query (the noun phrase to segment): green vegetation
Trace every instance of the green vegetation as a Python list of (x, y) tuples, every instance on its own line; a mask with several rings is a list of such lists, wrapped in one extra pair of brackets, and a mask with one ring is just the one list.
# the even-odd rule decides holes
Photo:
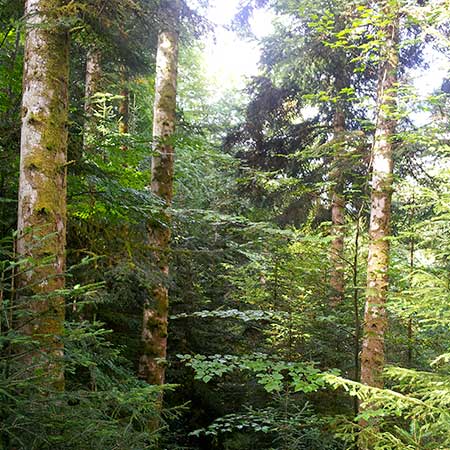
[[(0, 0), (0, 450), (146, 450), (450, 450), (450, 195), (450, 74), (428, 95), (414, 81), (415, 75), (434, 70), (433, 60), (449, 58), (449, 1), (244, 0), (231, 26), (244, 39), (251, 39), (251, 15), (259, 8), (270, 8), (275, 16), (273, 32), (260, 40), (261, 60), (258, 76), (249, 79), (245, 91), (217, 91), (205, 74), (202, 42), (218, 31), (207, 19), (209, 1), (181, 1), (176, 122), (174, 133), (167, 117), (158, 119), (169, 131), (163, 136), (153, 133), (158, 37), (172, 22), (165, 16), (164, 1), (41, 0), (46, 7), (58, 4), (40, 29), (55, 39), (54, 26), (70, 36), (69, 114), (67, 156), (67, 230), (46, 234), (47, 209), (64, 222), (63, 199), (59, 192), (40, 192), (39, 180), (30, 176), (30, 184), (39, 194), (39, 224), (28, 229), (30, 246), (26, 256), (19, 250), (18, 203), (20, 170), (22, 77), (29, 55), (24, 51), (30, 19), (14, 0)], [(48, 114), (33, 112), (34, 127), (44, 130), (46, 154), (38, 150), (22, 162), (22, 170), (39, 172), (51, 159), (52, 149), (65, 144), (52, 138), (52, 129), (63, 121), (64, 105), (55, 102)], [(381, 166), (373, 161), (381, 134), (392, 152), (393, 173), (379, 183), (391, 207), (378, 207), (373, 194)], [(86, 57), (93, 48), (100, 52), (95, 92), (86, 100)], [(143, 347), (153, 358), (163, 385), (147, 383), (155, 374), (142, 374)], [(390, 259), (384, 265), (370, 266), (375, 242), (387, 244)], [(160, 158), (161, 147), (168, 155), (160, 166), (159, 193), (152, 186), (152, 159)], [(52, 242), (65, 245), (64, 274), (56, 272)], [(375, 240), (372, 216), (388, 224), (385, 238)], [(47, 320), (64, 331), (39, 334), (33, 326)], [(387, 297), (367, 316), (366, 298), (379, 300), (387, 292)], [(63, 73), (50, 64), (52, 83), (63, 83)], [(159, 320), (166, 315), (164, 291), (168, 290), (169, 326)], [(149, 314), (146, 340), (142, 339), (143, 310)], [(370, 383), (369, 378), (379, 370), (383, 373), (381, 383)], [(161, 109), (170, 109), (174, 99), (162, 98)], [(173, 183), (167, 164), (175, 153)], [(367, 274), (385, 285), (367, 285)], [(63, 298), (66, 319), (56, 310)], [(375, 353), (366, 356), (376, 337)], [(369, 328), (379, 318), (384, 326)], [(382, 84), (388, 76), (394, 84)]]

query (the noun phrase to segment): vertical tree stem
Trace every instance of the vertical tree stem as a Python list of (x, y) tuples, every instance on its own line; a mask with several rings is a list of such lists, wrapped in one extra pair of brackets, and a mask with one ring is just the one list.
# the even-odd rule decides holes
[(331, 295), (331, 303), (334, 307), (343, 301), (345, 292), (344, 277), (345, 273), (344, 260), (345, 203), (345, 199), (343, 193), (343, 176), (341, 168), (341, 161), (343, 157), (343, 135), (345, 131), (345, 116), (341, 105), (337, 105), (334, 117), (333, 130), (334, 135), (333, 140), (335, 146), (334, 155), (334, 169), (331, 175), (333, 183), (332, 196), (332, 227), (331, 231), (333, 238), (331, 245), (330, 259), (331, 267), (330, 279)]
[(25, 4), (26, 26), (22, 112), (18, 221), (17, 253), (20, 259), (28, 259), (18, 284), (20, 299), (25, 304), (30, 316), (20, 322), (22, 331), (39, 343), (40, 348), (30, 353), (27, 360), (31, 367), (42, 369), (51, 380), (51, 384), (58, 389), (63, 389), (64, 383), (63, 368), (61, 361), (63, 350), (62, 339), (64, 316), (64, 299), (53, 292), (64, 287), (66, 227), (66, 164), (67, 142), (69, 49), (67, 30), (58, 23), (64, 0), (27, 0)]
[(139, 376), (151, 384), (162, 385), (165, 381), (165, 371), (167, 347), (168, 315), (169, 300), (168, 291), (169, 267), (170, 217), (167, 208), (171, 205), (173, 194), (174, 149), (173, 136), (175, 131), (178, 53), (178, 25), (181, 7), (179, 0), (171, 1), (166, 0), (161, 3), (161, 18), (163, 22), (158, 41), (153, 127), (154, 145), (154, 154), (152, 160), (152, 170), (151, 191), (163, 201), (165, 206), (161, 212), (163, 218), (148, 223), (148, 236), (149, 244), (153, 251), (154, 258), (157, 268), (156, 278), (160, 280), (154, 286), (151, 293), (144, 306), (143, 317), (142, 341), (143, 347), (139, 367)]
[(386, 309), (386, 302), (388, 287), (389, 247), (392, 187), (393, 162), (392, 157), (392, 141), (395, 133), (396, 121), (395, 117), (397, 78), (399, 59), (398, 41), (399, 37), (399, 14), (396, 7), (391, 0), (378, 2), (384, 17), (389, 19), (387, 24), (384, 28), (384, 41), (381, 45), (380, 66), (378, 82), (378, 103), (377, 122), (372, 155), (372, 173), (371, 210), (369, 230), (369, 250), (367, 272), (367, 285), (364, 324), (364, 334), (361, 359), (361, 382), (370, 386), (383, 387), (383, 382), (382, 374), (385, 362), (384, 349), (384, 336), (387, 324)]

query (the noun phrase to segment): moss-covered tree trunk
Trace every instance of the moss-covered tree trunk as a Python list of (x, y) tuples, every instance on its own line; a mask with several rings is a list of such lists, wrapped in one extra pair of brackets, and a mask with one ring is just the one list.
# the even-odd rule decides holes
[(143, 313), (142, 352), (140, 359), (139, 372), (140, 377), (151, 384), (163, 385), (165, 380), (165, 362), (167, 346), (168, 316), (168, 308), (169, 300), (168, 295), (170, 219), (167, 209), (171, 204), (173, 193), (174, 153), (173, 138), (175, 127), (178, 53), (178, 27), (180, 12), (180, 2), (176, 0), (161, 2), (161, 16), (162, 26), (158, 39), (153, 127), (154, 147), (154, 154), (152, 160), (152, 170), (151, 191), (164, 202), (165, 208), (162, 212), (163, 220), (151, 221), (148, 225), (148, 233), (149, 245), (153, 250), (155, 262), (158, 268), (157, 277), (160, 281), (153, 287), (150, 297), (145, 304)]
[(335, 306), (343, 301), (345, 288), (344, 279), (345, 274), (344, 255), (345, 212), (344, 184), (344, 176), (342, 172), (342, 165), (343, 154), (345, 126), (345, 115), (342, 107), (338, 105), (334, 114), (333, 133), (334, 155), (333, 162), (334, 168), (331, 175), (333, 186), (331, 196), (331, 202), (332, 224), (331, 233), (333, 238), (331, 242), (330, 257), (330, 263), (331, 269), (330, 274), (331, 304)]
[(64, 287), (66, 224), (66, 169), (68, 102), (68, 35), (64, 27), (58, 24), (58, 17), (65, 2), (61, 0), (27, 0), (25, 4), (26, 24), (25, 54), (23, 84), (21, 143), (18, 218), (18, 235), (17, 249), (19, 258), (28, 260), (19, 279), (20, 297), (30, 315), (19, 320), (20, 330), (39, 343), (39, 348), (27, 355), (26, 362), (32, 367), (38, 368), (51, 378), (55, 387), (62, 388), (64, 383), (63, 369), (60, 363), (63, 351), (61, 336), (63, 332), (64, 310), (64, 299), (53, 292)]
[(398, 6), (394, 0), (379, 1), (379, 6), (383, 16), (388, 22), (384, 29), (384, 35), (380, 57), (380, 62), (378, 84), (378, 104), (376, 122), (376, 129), (372, 154), (371, 209), (369, 231), (369, 250), (367, 272), (367, 283), (361, 363), (361, 382), (367, 385), (378, 387), (383, 387), (382, 372), (385, 364), (384, 349), (384, 337), (387, 323), (386, 310), (386, 302), (388, 286), (390, 219), (393, 173), (392, 143), (396, 126), (395, 112), (399, 57), (398, 43), (399, 39), (399, 17)]

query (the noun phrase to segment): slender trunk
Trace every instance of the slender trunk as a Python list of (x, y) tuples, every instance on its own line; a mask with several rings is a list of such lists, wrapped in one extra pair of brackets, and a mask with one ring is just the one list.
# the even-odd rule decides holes
[[(9, 69), (11, 73), (13, 73), (16, 65), (17, 58), (19, 53), (20, 43), (21, 30), (16, 28), (16, 32), (14, 49), (9, 62)], [(14, 104), (13, 99), (13, 87), (14, 77), (11, 76), (9, 82), (7, 89), (7, 93), (9, 100), (9, 105), (11, 106)], [(11, 114), (11, 111), (7, 111), (7, 113)]]
[(165, 378), (165, 362), (167, 347), (168, 309), (169, 304), (168, 289), (169, 263), (170, 219), (167, 209), (171, 204), (173, 193), (174, 150), (172, 141), (175, 127), (178, 50), (178, 26), (180, 11), (180, 1), (162, 1), (161, 9), (163, 22), (158, 41), (153, 127), (154, 145), (154, 155), (152, 159), (152, 172), (151, 191), (165, 202), (166, 207), (163, 211), (163, 220), (153, 221), (148, 224), (148, 234), (149, 244), (154, 253), (154, 259), (158, 268), (157, 276), (161, 281), (156, 284), (151, 292), (151, 296), (144, 305), (142, 339), (143, 348), (139, 366), (139, 375), (149, 383), (160, 385), (164, 384)]
[(331, 245), (330, 257), (331, 271), (330, 276), (331, 298), (331, 303), (335, 306), (343, 301), (345, 292), (344, 275), (345, 275), (344, 256), (345, 206), (345, 199), (343, 193), (343, 176), (341, 168), (341, 163), (343, 156), (343, 135), (345, 131), (345, 116), (342, 108), (338, 105), (335, 112), (333, 128), (333, 139), (335, 147), (334, 154), (334, 169), (331, 175), (333, 183), (332, 196), (332, 227), (331, 231), (333, 238)]
[[(92, 151), (97, 127), (97, 119), (95, 115), (95, 102), (93, 97), (99, 90), (100, 81), (102, 77), (101, 58), (101, 52), (96, 46), (91, 46), (88, 50), (86, 55), (85, 78), (84, 113), (83, 140), (83, 146), (84, 156)], [(79, 320), (86, 320), (92, 316), (92, 305), (87, 304), (81, 309), (79, 309), (76, 300), (72, 306), (72, 311), (79, 314)], [(95, 186), (90, 179), (88, 183), (92, 207), (95, 202)]]
[[(120, 134), (127, 134), (129, 130), (129, 98), (128, 79), (128, 75), (126, 67), (122, 66), (120, 71), (121, 77), (121, 88), (120, 93), (121, 99), (119, 105), (119, 121), (118, 128)], [(126, 147), (121, 149), (126, 150)]]
[[(359, 353), (360, 349), (360, 329), (361, 325), (360, 323), (359, 300), (358, 275), (359, 245), (361, 229), (361, 223), (360, 225), (362, 208), (361, 209), (357, 218), (355, 237), (354, 243), (355, 247), (353, 261), (353, 305), (355, 329), (354, 338), (354, 380), (358, 381), (360, 377)], [(353, 403), (355, 417), (358, 414), (359, 404), (357, 397), (354, 397), (354, 405)]]
[(99, 91), (99, 86), (102, 75), (101, 60), (101, 52), (97, 47), (92, 47), (87, 51), (86, 61), (85, 84), (85, 99), (84, 108), (85, 116), (83, 142), (83, 146), (85, 150), (89, 151), (92, 142), (92, 135), (95, 134), (96, 126), (94, 95)]
[(385, 17), (390, 19), (384, 30), (384, 39), (380, 63), (378, 83), (378, 99), (377, 122), (372, 155), (371, 212), (369, 230), (369, 250), (367, 272), (367, 286), (364, 325), (364, 331), (361, 360), (361, 382), (369, 386), (382, 387), (383, 382), (382, 374), (385, 362), (384, 349), (384, 337), (387, 324), (386, 307), (385, 308), (388, 288), (389, 246), (393, 164), (392, 155), (392, 141), (395, 133), (396, 121), (393, 115), (396, 107), (396, 89), (399, 60), (398, 42), (399, 38), (399, 16), (394, 3), (388, 1), (379, 3)]
[[(411, 314), (408, 319), (407, 328), (407, 336), (408, 340), (407, 349), (407, 367), (412, 367), (413, 353), (413, 317)], [(413, 234), (410, 239), (410, 253), (409, 258), (410, 280), (410, 289), (412, 289), (412, 285), (414, 269), (415, 242), (414, 235)], [(414, 213), (415, 213), (414, 208), (411, 208), (409, 228), (411, 230), (413, 229), (413, 225)], [(414, 205), (415, 201), (413, 196), (412, 202), (412, 206)]]
[[(126, 66), (122, 66), (120, 70), (121, 80), (121, 86), (120, 95), (121, 97), (119, 105), (119, 117), (118, 128), (119, 134), (128, 134), (129, 130), (129, 99), (128, 78), (128, 74)], [(122, 144), (120, 148), (122, 151), (126, 151), (128, 148), (126, 144)]]
[(413, 352), (413, 318), (411, 314), (408, 319), (407, 328), (407, 337), (408, 341), (407, 342), (407, 367), (412, 368)]
[(17, 253), (19, 258), (30, 258), (19, 281), (20, 296), (29, 313), (29, 317), (20, 320), (21, 330), (39, 343), (39, 349), (30, 354), (27, 363), (41, 370), (52, 379), (51, 384), (60, 389), (64, 386), (63, 368), (60, 362), (63, 351), (61, 340), (64, 317), (64, 299), (53, 292), (64, 287), (66, 215), (66, 171), (68, 96), (68, 34), (62, 26), (57, 24), (56, 11), (65, 4), (64, 0), (27, 0), (25, 4), (27, 23), (24, 66), (19, 192)]

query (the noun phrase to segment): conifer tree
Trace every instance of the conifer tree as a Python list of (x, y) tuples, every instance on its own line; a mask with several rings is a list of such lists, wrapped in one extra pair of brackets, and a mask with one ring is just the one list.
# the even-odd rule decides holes
[(162, 214), (163, 220), (149, 222), (148, 227), (148, 238), (149, 244), (154, 253), (154, 257), (158, 270), (158, 280), (144, 306), (143, 319), (142, 342), (143, 346), (139, 367), (139, 376), (151, 384), (164, 385), (165, 377), (165, 362), (167, 347), (168, 309), (168, 277), (169, 273), (168, 256), (170, 236), (169, 217), (167, 210), (172, 201), (173, 193), (174, 151), (173, 141), (175, 125), (177, 78), (179, 21), (181, 4), (179, 0), (174, 1), (163, 1), (161, 5), (161, 27), (158, 40), (153, 124), (154, 154), (152, 158), (152, 170), (151, 191), (163, 201), (164, 207)]
[(369, 250), (367, 270), (367, 286), (364, 325), (364, 334), (361, 358), (361, 383), (371, 386), (378, 387), (383, 387), (382, 372), (385, 364), (384, 349), (384, 340), (387, 322), (386, 311), (386, 301), (388, 288), (389, 246), (392, 188), (393, 178), (393, 140), (396, 127), (395, 111), (396, 105), (396, 95), (399, 61), (399, 7), (397, 1), (382, 0), (377, 3), (387, 23), (384, 27), (383, 40), (381, 44), (377, 94), (378, 100), (375, 137), (372, 152), (371, 210), (369, 229)]
[(30, 354), (30, 360), (55, 380), (56, 387), (63, 388), (63, 371), (58, 361), (62, 353), (61, 335), (63, 331), (64, 311), (64, 299), (54, 292), (64, 287), (66, 227), (66, 167), (68, 99), (68, 64), (69, 48), (67, 31), (58, 21), (61, 9), (66, 3), (62, 0), (27, 0), (25, 4), (26, 29), (23, 86), (21, 142), (17, 249), (19, 257), (27, 261), (20, 279), (20, 286), (30, 317), (21, 320), (21, 331), (40, 343), (40, 349)]
[(335, 147), (333, 160), (334, 168), (331, 173), (333, 185), (331, 195), (331, 204), (332, 232), (333, 239), (331, 243), (330, 259), (331, 271), (330, 276), (331, 298), (331, 303), (335, 306), (343, 301), (345, 292), (345, 282), (344, 277), (345, 273), (344, 254), (344, 236), (345, 214), (345, 206), (346, 202), (343, 191), (344, 189), (344, 175), (342, 172), (342, 161), (344, 157), (343, 153), (345, 126), (345, 114), (342, 106), (338, 102), (335, 109), (333, 121), (333, 142)]

